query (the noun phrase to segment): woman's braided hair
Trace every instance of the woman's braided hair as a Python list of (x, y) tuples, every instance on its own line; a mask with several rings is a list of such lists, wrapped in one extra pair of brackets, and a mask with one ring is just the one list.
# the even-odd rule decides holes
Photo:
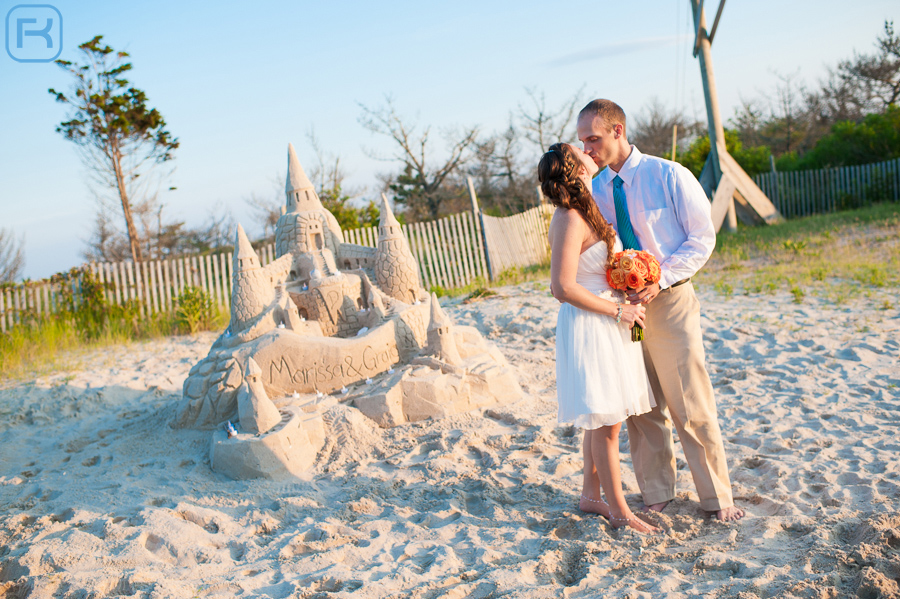
[(568, 144), (558, 143), (551, 146), (541, 158), (538, 167), (538, 174), (542, 192), (553, 206), (570, 210), (576, 210), (607, 246), (607, 267), (612, 265), (615, 231), (602, 215), (592, 197), (591, 193), (579, 175), (582, 163)]

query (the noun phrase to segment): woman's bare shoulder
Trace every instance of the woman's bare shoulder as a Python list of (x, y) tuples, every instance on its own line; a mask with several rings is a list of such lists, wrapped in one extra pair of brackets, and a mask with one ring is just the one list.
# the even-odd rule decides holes
[(550, 226), (558, 228), (567, 229), (571, 227), (580, 227), (586, 225), (586, 223), (582, 215), (577, 210), (557, 207), (552, 217)]
[(583, 239), (587, 233), (588, 226), (585, 220), (577, 210), (562, 208), (557, 208), (551, 220), (549, 228), (549, 239), (551, 246), (557, 243), (561, 243), (563, 239)]

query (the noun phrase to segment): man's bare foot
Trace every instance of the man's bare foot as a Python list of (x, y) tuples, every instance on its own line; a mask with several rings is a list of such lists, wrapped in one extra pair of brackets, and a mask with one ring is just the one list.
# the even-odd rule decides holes
[(590, 498), (583, 494), (582, 493), (579, 505), (579, 509), (584, 512), (598, 514), (608, 519), (610, 516), (610, 510), (608, 505), (604, 500)]
[(743, 510), (735, 506), (724, 508), (716, 512), (716, 519), (720, 521), (730, 522), (739, 520), (744, 517), (745, 513)]
[(629, 527), (639, 533), (646, 534), (655, 534), (661, 532), (661, 529), (650, 524), (642, 520), (629, 511), (628, 515), (621, 517), (610, 516), (609, 519), (611, 526), (616, 529), (625, 527)]
[(647, 512), (651, 511), (656, 512), (662, 512), (665, 508), (665, 507), (671, 502), (668, 501), (664, 502), (658, 503), (643, 507), (643, 511)]

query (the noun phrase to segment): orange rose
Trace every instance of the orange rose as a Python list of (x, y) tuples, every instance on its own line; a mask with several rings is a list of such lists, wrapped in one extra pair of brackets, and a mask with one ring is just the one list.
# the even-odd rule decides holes
[(620, 269), (609, 269), (607, 272), (607, 279), (610, 284), (613, 288), (620, 289), (625, 289), (626, 272)]
[(635, 261), (632, 257), (626, 255), (622, 257), (619, 261), (619, 268), (625, 271), (630, 271), (633, 269)]
[(649, 274), (649, 270), (647, 264), (642, 260), (638, 259), (634, 261), (634, 266), (633, 271), (642, 277), (640, 278), (646, 279)]
[(636, 289), (643, 287), (643, 279), (636, 271), (632, 271), (627, 273), (625, 280), (626, 283), (629, 288)]
[(640, 259), (647, 267), (647, 274), (644, 276), (648, 283), (657, 283), (661, 274), (659, 262), (652, 254), (642, 251), (640, 254)]

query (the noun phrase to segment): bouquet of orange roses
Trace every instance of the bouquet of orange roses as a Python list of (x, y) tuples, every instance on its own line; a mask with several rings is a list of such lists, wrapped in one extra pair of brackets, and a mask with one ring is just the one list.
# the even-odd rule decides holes
[[(612, 288), (623, 291), (636, 290), (659, 281), (661, 274), (660, 265), (656, 257), (646, 251), (632, 250), (625, 250), (614, 255), (613, 264), (606, 270), (606, 277), (609, 284)], [(636, 324), (632, 327), (632, 341), (638, 342), (644, 339), (644, 332), (642, 327)]]

